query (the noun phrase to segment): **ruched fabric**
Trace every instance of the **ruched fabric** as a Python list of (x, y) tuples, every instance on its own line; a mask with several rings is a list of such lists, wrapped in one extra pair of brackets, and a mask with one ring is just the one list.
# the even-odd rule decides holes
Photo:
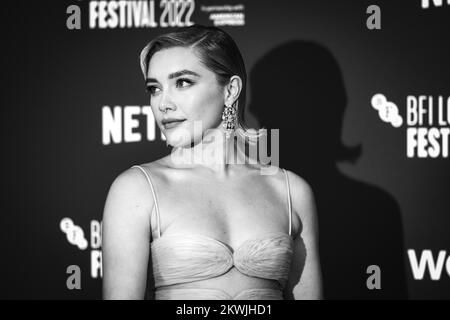
[(227, 272), (233, 265), (233, 257), (228, 248), (222, 243), (210, 238), (197, 235), (166, 235), (153, 241), (151, 245), (151, 251), (155, 286), (159, 287), (208, 279), (219, 276)]
[(248, 240), (235, 251), (234, 256), (234, 263), (237, 269), (242, 273), (251, 276), (266, 279), (277, 280), (283, 288), (288, 278), (293, 251), (293, 242), (291, 236), (283, 234), (273, 236)]
[(155, 286), (159, 287), (208, 279), (222, 275), (234, 266), (242, 273), (249, 276), (275, 280), (282, 286), (287, 282), (293, 250), (292, 238), (286, 234), (278, 234), (246, 240), (234, 251), (222, 242), (208, 236), (172, 234), (161, 237), (152, 242), (151, 249)]

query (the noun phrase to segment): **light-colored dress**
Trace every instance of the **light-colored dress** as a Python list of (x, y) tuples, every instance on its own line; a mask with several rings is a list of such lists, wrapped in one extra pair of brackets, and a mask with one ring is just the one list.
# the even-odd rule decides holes
[[(236, 248), (232, 248), (226, 244), (212, 237), (196, 234), (173, 234), (161, 236), (160, 215), (154, 186), (148, 170), (140, 166), (132, 166), (141, 170), (145, 175), (149, 183), (154, 200), (158, 231), (158, 237), (151, 242), (151, 254), (155, 284), (155, 299), (160, 300), (253, 300), (282, 300), (284, 287), (288, 278), (293, 252), (293, 240), (291, 235), (292, 223), (292, 213), (288, 173), (283, 169), (285, 175), (289, 216), (289, 233), (269, 233), (246, 241)], [(177, 284), (193, 282), (217, 277), (226, 273), (234, 267), (243, 274), (248, 276), (278, 281), (280, 289), (257, 288), (243, 290), (234, 297), (221, 289), (190, 288), (174, 288), (169, 286)]]

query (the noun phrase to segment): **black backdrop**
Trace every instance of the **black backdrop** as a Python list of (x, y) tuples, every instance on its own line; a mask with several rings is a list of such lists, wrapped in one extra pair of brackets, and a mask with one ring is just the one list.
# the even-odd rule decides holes
[[(407, 130), (416, 126), (406, 124), (407, 96), (433, 96), (436, 117), (438, 112), (437, 99), (450, 97), (450, 6), (444, 1), (442, 7), (421, 8), (421, 0), (399, 1), (196, 1), (192, 19), (196, 23), (213, 25), (202, 6), (244, 4), (245, 26), (223, 26), (237, 42), (245, 59), (249, 75), (248, 107), (251, 124), (280, 129), (280, 165), (297, 173), (308, 181), (315, 192), (319, 216), (320, 240), (326, 298), (359, 298), (364, 299), (395, 298), (429, 299), (450, 297), (450, 274), (449, 159), (442, 154), (436, 158), (407, 157)], [(170, 152), (157, 131), (155, 141), (146, 140), (147, 117), (142, 114), (135, 116), (140, 126), (134, 131), (142, 134), (141, 141), (104, 144), (102, 138), (103, 107), (147, 106), (148, 100), (138, 62), (138, 55), (142, 47), (157, 34), (168, 32), (173, 28), (89, 29), (89, 1), (22, 2), (4, 9), (4, 68), (6, 74), (2, 100), (3, 140), (5, 145), (2, 214), (2, 297), (40, 299), (101, 299), (101, 278), (91, 276), (92, 254), (99, 254), (92, 241), (91, 222), (101, 221), (103, 207), (108, 189), (115, 176), (132, 165), (152, 161)], [(379, 92), (395, 103), (404, 121), (400, 128), (382, 121), (371, 105), (371, 98)], [(61, 220), (67, 217), (82, 229), (89, 246), (84, 251), (69, 243), (60, 227)], [(432, 262), (443, 267), (437, 280), (430, 279), (430, 264), (426, 265), (423, 280), (415, 279), (413, 269), (414, 259), (408, 256), (408, 249), (419, 259), (431, 252)], [(366, 25), (368, 5), (378, 5), (381, 10), (381, 30), (369, 30)], [(69, 290), (66, 285), (68, 265), (78, 265), (81, 270), (81, 290)], [(75, 4), (81, 8), (81, 30), (68, 30), (66, 8)], [(366, 267), (377, 264), (381, 271), (381, 290), (368, 290)], [(157, 0), (156, 17), (162, 14)], [(430, 126), (448, 129), (448, 124)]]

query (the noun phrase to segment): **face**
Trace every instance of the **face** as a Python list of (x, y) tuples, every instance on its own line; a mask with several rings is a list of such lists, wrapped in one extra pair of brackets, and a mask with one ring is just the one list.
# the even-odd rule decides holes
[[(186, 146), (201, 139), (203, 133), (208, 129), (219, 127), (221, 122), (221, 116), (225, 101), (225, 89), (220, 86), (214, 73), (206, 68), (200, 61), (191, 48), (175, 47), (156, 52), (150, 60), (147, 77), (147, 87), (151, 95), (150, 104), (157, 123), (170, 145), (175, 147)], [(194, 130), (194, 123), (197, 128)], [(201, 123), (201, 129), (198, 128)]]

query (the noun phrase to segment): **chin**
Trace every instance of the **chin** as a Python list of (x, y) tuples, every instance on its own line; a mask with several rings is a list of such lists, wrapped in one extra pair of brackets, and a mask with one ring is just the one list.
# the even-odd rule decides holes
[(183, 141), (184, 140), (180, 141), (180, 140), (173, 141), (169, 139), (167, 139), (167, 144), (172, 147), (174, 148), (185, 147), (189, 147), (190, 145), (189, 140)]
[(164, 132), (166, 139), (167, 144), (171, 146), (172, 147), (178, 147), (189, 146), (192, 140), (191, 141), (191, 136), (185, 132), (184, 131), (186, 130), (172, 130), (174, 131), (169, 130), (169, 131)]
[(194, 145), (202, 140), (202, 135), (196, 136), (190, 134), (183, 130), (179, 130), (185, 132), (171, 132), (165, 133), (167, 144), (171, 146), (172, 147), (190, 147)]

